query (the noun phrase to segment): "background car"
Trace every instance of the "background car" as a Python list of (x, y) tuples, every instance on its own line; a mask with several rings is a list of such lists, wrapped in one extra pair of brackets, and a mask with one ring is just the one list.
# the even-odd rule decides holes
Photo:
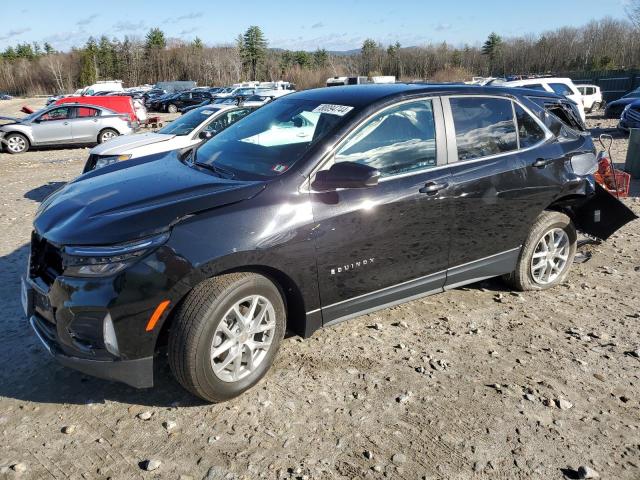
[(61, 98), (56, 101), (54, 105), (59, 105), (73, 103), (98, 106), (105, 108), (118, 113), (127, 115), (133, 126), (136, 127), (146, 119), (146, 108), (137, 101), (128, 96), (112, 95), (104, 96), (82, 96), (78, 97), (74, 96)]
[(212, 137), (234, 123), (243, 118), (253, 110), (252, 108), (237, 107), (233, 106), (208, 106), (197, 108), (175, 120), (156, 132), (119, 138), (104, 145), (100, 145), (92, 149), (83, 171), (86, 172), (100, 168), (116, 162), (193, 146)]
[(603, 98), (601, 90), (599, 86), (595, 85), (578, 85), (576, 87), (582, 96), (582, 103), (586, 112), (592, 113), (591, 112), (600, 110), (603, 104)]
[(165, 111), (171, 113), (176, 113), (181, 108), (188, 106), (198, 105), (205, 100), (213, 97), (208, 91), (202, 91), (198, 90), (196, 91), (192, 91), (182, 92), (173, 96), (168, 97), (159, 101), (158, 101), (156, 109), (159, 111)]
[(26, 152), (31, 146), (41, 146), (103, 143), (118, 136), (133, 133), (132, 123), (127, 116), (99, 106), (83, 104), (68, 104), (48, 107), (9, 124), (0, 126), (0, 140), (8, 153), (14, 154)]
[(585, 110), (582, 101), (582, 96), (570, 78), (557, 78), (553, 77), (549, 78), (538, 78), (504, 82), (496, 85), (504, 87), (524, 88), (555, 93), (569, 99), (575, 103), (578, 107), (582, 121), (586, 120)]
[(636, 101), (627, 105), (623, 111), (621, 115), (619, 124), (618, 128), (626, 132), (633, 128), (640, 128), (640, 100), (636, 100)]
[(640, 99), (640, 88), (638, 88), (628, 93), (618, 100), (607, 103), (604, 114), (606, 118), (612, 118), (619, 119), (627, 105), (631, 104), (635, 102)]

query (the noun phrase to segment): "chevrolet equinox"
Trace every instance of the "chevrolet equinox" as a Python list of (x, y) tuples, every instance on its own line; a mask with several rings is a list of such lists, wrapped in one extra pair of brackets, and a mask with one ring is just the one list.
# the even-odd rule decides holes
[(92, 375), (142, 387), (152, 387), (154, 352), (166, 345), (171, 369), (180, 383), (195, 395), (212, 402), (228, 400), (256, 384), (270, 368), (286, 330), (307, 338), (316, 330), (368, 312), (500, 275), (516, 290), (544, 290), (565, 281), (575, 253), (577, 230), (604, 240), (636, 215), (593, 181), (597, 153), (573, 103), (559, 96), (541, 91), (457, 85), (394, 84), (335, 87), (295, 93), (275, 101), (233, 125), (200, 147), (121, 162), (82, 175), (43, 201), (34, 221), (28, 275), (23, 279), (22, 300), (30, 324), (49, 352), (63, 364)]

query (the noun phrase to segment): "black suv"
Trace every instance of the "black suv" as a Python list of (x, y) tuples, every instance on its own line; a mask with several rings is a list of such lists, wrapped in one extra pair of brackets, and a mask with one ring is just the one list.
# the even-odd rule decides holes
[(183, 92), (167, 98), (158, 100), (156, 104), (154, 105), (156, 110), (161, 111), (165, 111), (171, 113), (176, 113), (179, 109), (190, 106), (194, 106), (202, 103), (206, 100), (211, 100), (214, 96), (207, 91), (198, 90), (192, 91)]
[(166, 343), (172, 371), (185, 388), (208, 401), (228, 400), (256, 384), (270, 367), (286, 330), (308, 338), (318, 328), (382, 308), (491, 277), (502, 276), (517, 290), (547, 289), (565, 280), (576, 249), (576, 230), (604, 239), (637, 216), (593, 181), (597, 151), (571, 103), (552, 94), (528, 90), (446, 85), (395, 85), (337, 86), (291, 94), (256, 111), (196, 149), (119, 162), (81, 176), (45, 200), (35, 218), (28, 277), (23, 280), (23, 301), (30, 324), (50, 352), (64, 364), (94, 375), (142, 387), (152, 386), (154, 352)]

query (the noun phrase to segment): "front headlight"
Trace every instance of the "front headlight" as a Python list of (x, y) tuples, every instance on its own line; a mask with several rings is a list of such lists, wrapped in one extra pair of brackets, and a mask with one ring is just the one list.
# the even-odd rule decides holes
[(104, 167), (117, 162), (127, 160), (131, 158), (131, 154), (127, 155), (118, 155), (99, 157), (95, 163), (94, 170)]
[(68, 246), (63, 248), (64, 275), (78, 277), (100, 277), (113, 275), (121, 271), (151, 250), (165, 243), (169, 237), (170, 233), (166, 232), (155, 236), (122, 244), (109, 246)]

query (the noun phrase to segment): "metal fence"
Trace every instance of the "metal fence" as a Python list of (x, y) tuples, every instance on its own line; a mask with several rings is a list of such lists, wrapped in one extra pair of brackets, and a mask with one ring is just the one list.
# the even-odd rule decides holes
[(618, 99), (630, 91), (640, 87), (640, 70), (619, 70), (615, 71), (600, 71), (568, 72), (559, 76), (571, 78), (576, 85), (585, 84), (592, 84), (600, 87), (605, 101), (610, 102)]

